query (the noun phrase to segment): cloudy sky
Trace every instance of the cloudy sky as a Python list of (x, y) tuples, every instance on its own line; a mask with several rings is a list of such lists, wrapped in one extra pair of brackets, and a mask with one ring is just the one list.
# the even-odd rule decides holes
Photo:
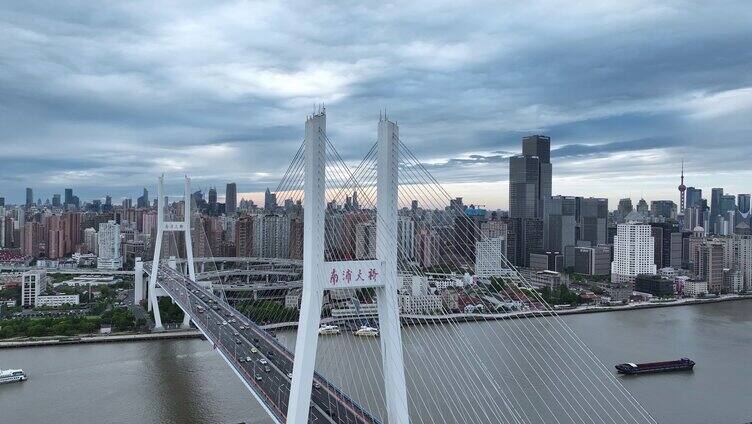
[(316, 103), (326, 103), (329, 136), (347, 160), (356, 162), (374, 142), (380, 108), (400, 123), (400, 136), (452, 194), (494, 208), (507, 208), (507, 156), (519, 152), (521, 136), (540, 132), (553, 137), (554, 194), (608, 196), (614, 204), (622, 196), (675, 199), (680, 163), (684, 158), (688, 184), (701, 187), (724, 186), (729, 193), (752, 192), (752, 7), (748, 1), (592, 1), (388, 2), (282, 2), (69, 2), (23, 0), (0, 3), (0, 195), (12, 202), (22, 202), (27, 185), (43, 200), (72, 186), (83, 199), (137, 197), (142, 186), (152, 187), (162, 171), (175, 180), (187, 172), (199, 187), (219, 186), (236, 180), (240, 192), (257, 192), (276, 185), (302, 139), (304, 119)]

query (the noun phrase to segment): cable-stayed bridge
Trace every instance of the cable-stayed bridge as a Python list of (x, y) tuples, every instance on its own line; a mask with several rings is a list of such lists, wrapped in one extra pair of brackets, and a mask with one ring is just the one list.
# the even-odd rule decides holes
[[(192, 323), (201, 330), (274, 422), (297, 424), (308, 422), (355, 423), (649, 423), (656, 422), (603, 365), (506, 258), (505, 224), (502, 220), (483, 221), (458, 205), (399, 138), (398, 126), (384, 117), (379, 120), (377, 141), (358, 165), (347, 165), (326, 134), (326, 114), (322, 110), (307, 118), (304, 139), (275, 192), (286, 204), (284, 214), (266, 210), (252, 217), (252, 233), (253, 252), (273, 259), (249, 259), (239, 273), (249, 292), (282, 287), (288, 291), (283, 302), (299, 301), (299, 313), (256, 297), (242, 298), (243, 289), (225, 281), (234, 271), (208, 259), (194, 260), (194, 250), (205, 252), (214, 236), (196, 212), (187, 177), (184, 202), (166, 205), (162, 178), (158, 188), (158, 229), (147, 293), (157, 329), (162, 326), (157, 297), (168, 296), (185, 312), (184, 326)], [(298, 321), (294, 344), (264, 329), (293, 320)], [(143, 263), (137, 262), (136, 277), (139, 291)], [(478, 322), (463, 325), (460, 317), (469, 315)]]

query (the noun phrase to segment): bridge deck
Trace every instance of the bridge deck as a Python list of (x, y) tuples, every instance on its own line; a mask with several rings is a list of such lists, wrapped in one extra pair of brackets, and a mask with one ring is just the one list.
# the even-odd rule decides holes
[[(212, 293), (178, 272), (166, 266), (161, 266), (159, 284), (191, 317), (193, 322), (224, 357), (237, 374), (277, 422), (285, 423), (293, 363), (293, 354), (272, 336)], [(379, 421), (327, 380), (317, 373), (314, 377), (309, 423), (379, 423)]]

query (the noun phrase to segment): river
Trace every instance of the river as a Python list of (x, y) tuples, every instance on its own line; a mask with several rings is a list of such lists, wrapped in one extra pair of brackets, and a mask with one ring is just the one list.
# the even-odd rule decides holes
[[(58, 424), (143, 423), (219, 424), (264, 423), (271, 422), (220, 357), (213, 352), (209, 344), (200, 340), (157, 341), (0, 350), (0, 368), (23, 368), (31, 378), (25, 383), (0, 385), (0, 423), (54, 423)], [(598, 358), (610, 367), (615, 363), (630, 361), (641, 362), (688, 356), (698, 362), (693, 372), (648, 375), (621, 379), (627, 388), (660, 423), (675, 424), (739, 424), (752, 422), (752, 301), (752, 300), (630, 311), (575, 315), (562, 318), (589, 346)], [(475, 333), (479, 325), (502, 326), (509, 322), (461, 324), (460, 331)], [(406, 349), (427, 348), (420, 345), (406, 332)], [(321, 360), (322, 367), (334, 366), (341, 358)], [(280, 334), (281, 339), (289, 343), (293, 338), (293, 334)]]

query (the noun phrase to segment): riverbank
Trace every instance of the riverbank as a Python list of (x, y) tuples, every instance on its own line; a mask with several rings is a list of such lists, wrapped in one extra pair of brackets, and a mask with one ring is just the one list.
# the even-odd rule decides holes
[[(560, 316), (582, 314), (612, 312), (685, 306), (744, 300), (752, 300), (752, 294), (741, 295), (736, 294), (710, 298), (685, 298), (671, 301), (659, 302), (635, 302), (624, 305), (602, 306), (584, 306), (568, 309), (533, 311), (521, 311), (495, 314), (491, 313), (484, 314), (476, 313), (460, 313), (444, 315), (422, 315), (402, 314), (401, 318), (403, 325), (414, 325), (435, 324), (447, 322), (466, 322), (529, 318), (536, 318), (556, 315)], [(263, 326), (264, 329), (271, 330), (292, 329), (297, 328), (298, 322), (286, 322)], [(325, 318), (321, 322), (327, 324), (341, 322), (341, 319)]]
[(0, 341), (0, 349), (18, 348), (25, 347), (45, 347), (78, 344), (117, 343), (127, 342), (175, 339), (203, 338), (202, 332), (194, 329), (188, 330), (174, 330), (150, 333), (119, 333), (107, 335), (86, 336), (31, 338)]
[[(752, 300), (752, 294), (746, 295), (729, 295), (713, 298), (687, 298), (664, 302), (636, 302), (625, 305), (603, 306), (587, 306), (551, 311), (522, 311), (497, 314), (460, 313), (445, 315), (417, 315), (403, 314), (401, 318), (403, 325), (413, 325), (436, 324), (448, 322), (468, 322), (511, 319), (536, 318), (557, 315), (561, 316), (568, 315), (625, 311), (695, 305), (744, 300)], [(201, 332), (195, 329), (189, 330), (173, 330), (151, 333), (124, 333), (104, 335), (73, 337), (51, 337), (0, 341), (0, 349), (8, 348), (35, 347), (93, 343), (109, 343), (188, 338), (204, 338)], [(297, 329), (298, 322), (285, 322), (261, 326), (267, 330)], [(320, 323), (325, 324), (341, 322), (341, 319), (323, 318)]]

